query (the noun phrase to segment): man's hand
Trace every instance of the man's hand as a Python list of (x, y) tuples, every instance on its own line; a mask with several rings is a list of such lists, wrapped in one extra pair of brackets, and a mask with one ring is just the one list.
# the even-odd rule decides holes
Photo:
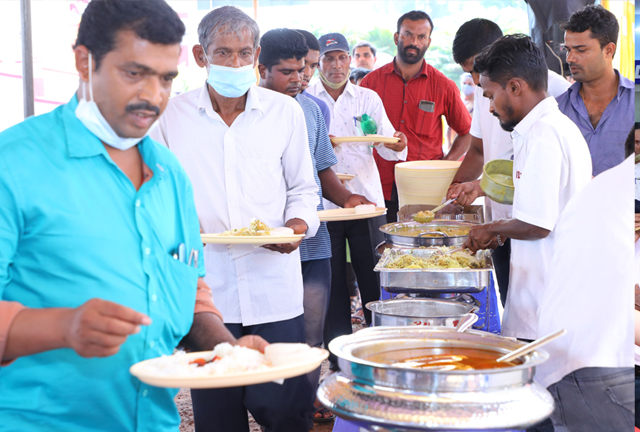
[(492, 224), (484, 224), (471, 228), (468, 238), (462, 247), (470, 249), (474, 254), (477, 250), (484, 249), (494, 249), (499, 246), (495, 235), (490, 230)]
[(331, 139), (336, 137), (335, 136), (335, 135), (330, 134), (328, 135), (330, 139), (330, 143), (331, 142), (333, 148), (337, 147), (340, 144), (333, 143), (335, 142)]
[(635, 225), (634, 223), (635, 229), (635, 241), (639, 241), (638, 240), (640, 237), (640, 214), (635, 214)]
[(265, 353), (264, 352), (265, 347), (270, 344), (261, 337), (257, 335), (246, 335), (232, 343), (232, 345), (241, 346), (260, 351), (261, 353)]
[(399, 137), (401, 139), (396, 143), (391, 144), (386, 142), (383, 146), (397, 152), (399, 152), (403, 151), (406, 147), (408, 143), (406, 135), (403, 133), (398, 131), (396, 132), (395, 132), (393, 136), (395, 137)]
[(485, 196), (479, 184), (479, 180), (475, 180), (475, 181), (457, 184), (450, 187), (447, 192), (447, 200), (455, 198), (457, 203), (461, 206), (465, 206), (470, 205), (475, 201), (475, 199), (481, 196)]
[[(300, 240), (294, 243), (278, 244), (274, 244), (264, 245), (263, 247), (270, 250), (281, 253), (285, 254), (289, 254), (294, 251), (298, 248), (302, 240)], [(298, 218), (294, 218), (286, 222), (285, 226), (294, 230), (294, 234), (303, 234), (307, 232), (308, 226), (303, 220)]]
[(358, 205), (376, 205), (376, 203), (370, 201), (365, 197), (361, 195), (355, 194), (351, 194), (345, 203), (344, 208), (353, 208), (357, 206)]
[(67, 318), (63, 323), (64, 329), (63, 333), (66, 344), (77, 352), (81, 357), (106, 357), (116, 354), (129, 335), (135, 334), (140, 331), (140, 325), (151, 325), (151, 319), (145, 315), (127, 307), (111, 302), (93, 298), (77, 308), (68, 310)]

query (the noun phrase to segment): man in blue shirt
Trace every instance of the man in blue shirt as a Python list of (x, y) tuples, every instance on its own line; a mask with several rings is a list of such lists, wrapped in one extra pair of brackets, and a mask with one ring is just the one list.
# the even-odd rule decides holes
[(197, 350), (210, 349), (218, 342), (226, 341), (260, 349), (267, 343), (256, 337), (237, 341), (226, 329), (211, 300), (211, 292), (201, 279), (204, 273), (199, 226), (190, 181), (173, 155), (146, 135), (166, 106), (177, 69), (184, 24), (164, 1), (103, 0), (91, 2), (83, 14), (74, 51), (81, 86), (70, 102), (47, 114), (33, 118), (0, 133), (0, 361), (0, 414), (2, 430), (114, 431), (175, 431), (181, 421), (173, 400), (177, 390), (146, 386), (129, 374), (129, 367), (137, 362), (171, 353), (178, 344)]
[(321, 111), (325, 121), (326, 130), (328, 131), (330, 127), (331, 116), (329, 107), (325, 102), (306, 91), (310, 81), (318, 67), (319, 61), (320, 46), (317, 38), (311, 33), (305, 30), (295, 30), (304, 36), (308, 49), (304, 59), (304, 68), (300, 88), (300, 93), (313, 101), (317, 104)]
[(619, 25), (615, 15), (599, 5), (589, 5), (575, 13), (561, 26), (565, 33), (565, 47), (567, 54), (567, 60), (575, 82), (565, 93), (557, 97), (559, 108), (566, 115), (578, 126), (588, 144), (592, 159), (594, 176), (624, 161), (625, 157), (624, 147), (626, 138), (634, 123), (634, 84), (613, 68), (613, 62), (619, 30)]
[[(299, 93), (305, 69), (305, 57), (309, 51), (305, 39), (299, 31), (288, 29), (276, 29), (265, 32), (260, 41), (261, 50), (259, 58), (260, 86), (295, 98), (302, 108), (305, 116), (310, 151), (314, 168), (314, 177), (319, 189), (318, 193), (320, 200), (318, 211), (323, 210), (322, 197), (346, 208), (362, 204), (371, 204), (365, 197), (352, 193), (343, 186), (331, 167), (337, 163), (323, 117), (317, 104), (303, 93)], [(300, 246), (304, 289), (304, 304), (305, 334), (307, 343), (312, 346), (321, 347), (323, 343), (323, 331), (328, 306), (331, 283), (331, 244), (326, 222), (322, 222), (315, 237), (303, 240)], [(308, 375), (315, 389), (318, 383), (320, 368)], [(319, 409), (316, 419), (324, 418), (324, 410)]]

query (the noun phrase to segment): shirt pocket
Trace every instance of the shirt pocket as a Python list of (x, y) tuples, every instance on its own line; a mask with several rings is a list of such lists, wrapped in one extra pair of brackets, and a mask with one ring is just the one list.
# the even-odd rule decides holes
[(241, 169), (242, 174), (240, 178), (243, 197), (253, 203), (260, 205), (265, 205), (273, 203), (281, 195), (282, 185), (285, 181), (281, 159), (277, 157), (261, 158), (246, 158)]
[[(174, 338), (174, 347), (190, 331), (193, 320), (197, 290), (198, 270), (194, 265), (190, 265), (174, 258), (169, 254), (164, 254), (165, 258), (163, 276), (159, 278), (166, 322), (165, 328), (169, 331), (169, 336)], [(187, 259), (189, 255), (189, 251), (187, 248)]]
[(442, 122), (441, 118), (441, 114), (437, 112), (429, 113), (417, 108), (417, 115), (414, 116), (414, 129), (416, 133), (424, 138), (433, 138), (436, 134), (438, 127), (438, 122)]

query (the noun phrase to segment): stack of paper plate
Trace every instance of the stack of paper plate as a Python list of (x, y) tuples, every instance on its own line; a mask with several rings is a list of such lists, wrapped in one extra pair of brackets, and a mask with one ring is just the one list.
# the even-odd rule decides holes
[(447, 190), (457, 171), (461, 163), (458, 161), (450, 161), (434, 160), (432, 161), (416, 161), (399, 163), (395, 167), (395, 178), (398, 190), (399, 204), (400, 208), (406, 205), (412, 205), (416, 204), (425, 205), (437, 205), (442, 203), (442, 200), (446, 195)]

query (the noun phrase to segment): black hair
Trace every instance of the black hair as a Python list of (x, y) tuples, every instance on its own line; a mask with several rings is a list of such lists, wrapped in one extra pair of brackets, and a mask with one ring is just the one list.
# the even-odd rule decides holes
[(357, 81), (363, 78), (371, 72), (371, 70), (364, 68), (355, 68), (351, 70), (350, 79), (357, 83)]
[(591, 29), (591, 36), (599, 41), (601, 49), (609, 43), (617, 43), (619, 31), (619, 24), (614, 14), (600, 5), (588, 5), (571, 15), (568, 21), (559, 26), (564, 31), (568, 31), (576, 33), (581, 33)]
[(259, 63), (265, 66), (270, 71), (272, 67), (280, 62), (280, 60), (285, 60), (293, 58), (299, 60), (305, 57), (309, 50), (303, 35), (296, 30), (280, 28), (271, 30), (265, 33), (260, 40), (261, 51), (259, 57)]
[(399, 34), (402, 23), (406, 20), (415, 21), (428, 20), (430, 24), (431, 28), (431, 35), (434, 29), (433, 21), (427, 13), (422, 11), (414, 10), (404, 14), (398, 19), (397, 24), (397, 31)]
[(456, 64), (461, 64), (481, 52), (484, 48), (503, 36), (503, 34), (499, 26), (492, 21), (481, 18), (476, 18), (464, 23), (457, 31), (454, 38), (452, 49), (453, 58)]
[(84, 46), (90, 51), (94, 59), (96, 71), (104, 56), (115, 49), (117, 32), (125, 30), (134, 31), (139, 38), (146, 40), (155, 44), (171, 45), (180, 43), (185, 33), (185, 27), (175, 11), (163, 0), (130, 1), (126, 0), (92, 0), (87, 6), (82, 15), (78, 31), (77, 39), (73, 47)]
[(533, 91), (540, 91), (547, 90), (548, 70), (544, 55), (529, 36), (522, 34), (513, 34), (504, 36), (485, 48), (481, 53), (476, 56), (474, 63), (474, 71), (486, 76), (492, 81), (498, 83), (505, 89), (509, 80), (515, 77), (523, 79)]
[(355, 56), (355, 52), (357, 48), (364, 47), (368, 47), (371, 51), (371, 52), (374, 58), (375, 56), (376, 58), (377, 50), (371, 43), (365, 41), (361, 41), (356, 44), (352, 49), (352, 56)]
[(635, 150), (635, 131), (640, 129), (640, 124), (639, 122), (635, 122), (634, 126), (631, 130), (626, 140), (625, 145), (625, 158), (630, 156), (630, 155), (634, 154)]
[(295, 30), (305, 37), (305, 40), (309, 50), (321, 51), (320, 50), (320, 45), (318, 39), (311, 32), (304, 30), (297, 29), (299, 30)]

